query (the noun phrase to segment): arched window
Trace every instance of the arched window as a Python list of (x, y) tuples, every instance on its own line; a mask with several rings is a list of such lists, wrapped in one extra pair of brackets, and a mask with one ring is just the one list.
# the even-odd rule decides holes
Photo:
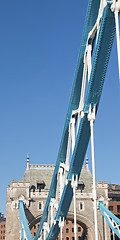
[(70, 224), (69, 223), (68, 219), (66, 219), (66, 225)]
[(34, 185), (33, 185), (30, 187), (30, 191), (31, 189), (34, 193), (36, 188)]
[(67, 227), (66, 229), (66, 233), (69, 233), (69, 229)]
[(78, 232), (81, 232), (81, 227), (78, 227)]

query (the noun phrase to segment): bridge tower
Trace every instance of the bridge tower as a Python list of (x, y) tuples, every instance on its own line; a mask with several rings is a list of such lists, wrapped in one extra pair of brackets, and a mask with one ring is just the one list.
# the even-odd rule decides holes
[[(20, 239), (20, 235), (21, 229), (20, 230), (19, 208), (19, 201), (22, 200), (25, 205), (25, 211), (27, 218), (33, 237), (35, 237), (35, 234), (42, 215), (45, 204), (48, 194), (51, 180), (55, 166), (51, 165), (44, 165), (32, 164), (28, 163), (28, 157), (26, 170), (22, 179), (18, 183), (16, 180), (12, 180), (11, 185), (7, 189), (7, 196), (6, 231), (6, 240), (10, 240), (11, 239), (16, 240)], [(94, 235), (94, 214), (93, 210), (94, 206), (93, 199), (93, 189), (92, 185), (93, 179), (92, 175), (89, 169), (88, 161), (88, 157), (86, 157), (86, 164), (82, 168), (81, 174), (76, 191), (77, 227), (77, 233), (78, 237), (80, 237), (84, 228), (87, 236), (87, 239), (92, 240)], [(74, 223), (74, 202), (72, 201), (63, 230), (63, 235), (64, 239), (75, 237), (74, 236)], [(108, 203), (108, 184), (105, 182), (97, 182), (97, 189), (98, 201), (102, 200), (107, 207)], [(98, 211), (98, 226), (100, 239), (104, 240), (107, 233), (107, 238), (105, 239), (110, 239), (110, 230), (104, 222), (100, 211)], [(60, 187), (58, 194), (60, 197)], [(57, 238), (60, 240), (60, 237)], [(59, 175), (60, 178), (60, 172)]]

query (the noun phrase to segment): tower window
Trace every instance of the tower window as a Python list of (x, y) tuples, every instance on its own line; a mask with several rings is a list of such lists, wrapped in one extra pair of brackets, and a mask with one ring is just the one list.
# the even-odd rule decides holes
[(31, 191), (32, 189), (34, 193), (35, 191), (35, 186), (33, 184), (30, 189)]
[(40, 192), (42, 188), (43, 190), (45, 187), (45, 183), (43, 182), (41, 183), (37, 183), (37, 190), (38, 188)]
[(109, 206), (109, 210), (112, 211), (113, 211), (113, 206)]
[(77, 189), (81, 191), (82, 192), (83, 191), (85, 187), (84, 183), (78, 183), (78, 185)]
[(67, 233), (69, 233), (69, 229), (67, 227), (66, 232)]
[(40, 202), (38, 204), (38, 209), (41, 210), (42, 210), (43, 206), (43, 204), (44, 203)]
[(79, 204), (79, 210), (82, 211), (84, 210), (84, 204), (85, 203), (81, 202)]
[(66, 219), (66, 223), (68, 226), (69, 222), (68, 219)]
[(119, 212), (120, 214), (120, 205), (117, 205), (117, 212)]
[(78, 232), (81, 232), (81, 227), (78, 227)]

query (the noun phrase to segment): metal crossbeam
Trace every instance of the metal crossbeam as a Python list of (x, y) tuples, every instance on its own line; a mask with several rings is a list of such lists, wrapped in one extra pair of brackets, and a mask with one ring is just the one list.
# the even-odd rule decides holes
[(104, 205), (103, 202), (99, 202), (99, 208), (101, 212), (108, 224), (112, 230), (118, 237), (119, 239), (120, 237), (120, 219), (116, 217), (112, 212), (111, 214), (111, 210), (110, 212)]
[(19, 210), (20, 222), (21, 230), (22, 240), (33, 240), (33, 238), (29, 228), (25, 213), (24, 209), (24, 205), (23, 201), (19, 201)]

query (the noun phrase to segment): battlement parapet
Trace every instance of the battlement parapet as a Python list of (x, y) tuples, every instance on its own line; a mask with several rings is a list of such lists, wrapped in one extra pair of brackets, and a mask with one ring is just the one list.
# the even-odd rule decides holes
[(16, 179), (12, 179), (11, 182), (12, 183), (17, 183), (17, 180)]
[(30, 182), (25, 182), (21, 181), (17, 182), (18, 181), (12, 181), (10, 187), (13, 188), (29, 188), (30, 184)]
[(105, 181), (98, 181), (97, 186), (97, 188), (108, 188), (108, 183)]
[(30, 191), (30, 198), (39, 198), (39, 199), (43, 198), (47, 198), (49, 190), (48, 192), (48, 190), (40, 191), (37, 189), (35, 191), (31, 190), (33, 191)]
[(92, 199), (93, 197), (93, 193), (81, 193), (80, 189), (79, 191), (76, 192), (76, 198), (79, 199)]
[(54, 170), (55, 166), (56, 165), (47, 165), (33, 164), (29, 164), (29, 169), (39, 169), (43, 170), (43, 169), (48, 170), (51, 169), (49, 170)]

